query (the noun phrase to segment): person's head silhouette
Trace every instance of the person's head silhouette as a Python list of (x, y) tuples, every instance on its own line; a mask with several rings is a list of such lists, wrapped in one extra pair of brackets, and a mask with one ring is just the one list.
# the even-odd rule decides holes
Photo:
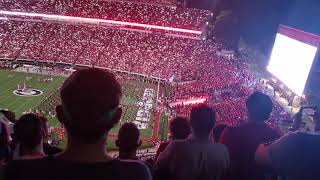
[(211, 131), (215, 124), (215, 119), (216, 117), (215, 112), (213, 109), (208, 106), (203, 104), (193, 108), (191, 111), (190, 119), (190, 123), (192, 130), (193, 135), (198, 138), (209, 138), (209, 135)]
[(68, 136), (68, 146), (72, 146), (69, 144), (99, 144), (104, 145), (109, 131), (113, 126), (119, 122), (122, 114), (122, 110), (119, 106), (120, 100), (122, 93), (121, 87), (113, 74), (104, 70), (93, 68), (87, 68), (89, 69), (84, 69), (74, 72), (63, 84), (61, 88), (60, 93), (62, 103), (56, 107), (57, 116), (59, 121), (64, 125)]
[(136, 125), (133, 123), (124, 123), (119, 130), (118, 134), (118, 138), (116, 142), (117, 147), (118, 145), (119, 151), (119, 158), (122, 159), (135, 159), (137, 158), (136, 155), (137, 148), (142, 144), (142, 142), (140, 138), (140, 132)]
[(171, 120), (169, 125), (170, 135), (173, 140), (184, 139), (186, 139), (189, 135), (191, 131), (190, 126), (188, 119), (181, 117), (177, 117)]
[(260, 92), (255, 92), (251, 95), (250, 95), (246, 101), (246, 106), (248, 111), (248, 115), (249, 121), (258, 122), (263, 122), (269, 119), (270, 116), (273, 108), (273, 104), (271, 98), (268, 96)]

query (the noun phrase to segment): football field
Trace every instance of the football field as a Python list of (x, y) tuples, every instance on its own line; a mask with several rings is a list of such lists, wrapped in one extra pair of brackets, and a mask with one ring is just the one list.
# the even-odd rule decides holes
[[(6, 70), (0, 70), (0, 109), (8, 109), (15, 112), (17, 117), (19, 117), (24, 113), (22, 112), (27, 112), (34, 109), (51, 91), (59, 88), (63, 82), (65, 78), (56, 76), (54, 77), (52, 82), (39, 82), (38, 78), (49, 78), (49, 76), (27, 73), (23, 73)], [(13, 93), (17, 88), (17, 84), (24, 84), (24, 83), (31, 86), (32, 88), (37, 89), (43, 92), (43, 94), (36, 96), (19, 96)]]
[[(59, 89), (66, 77), (44, 75), (28, 73), (18, 72), (2, 69), (0, 72), (0, 109), (7, 109), (15, 112), (18, 119), (23, 113), (37, 110), (40, 107), (47, 106), (52, 113), (49, 115), (45, 113), (49, 121), (51, 127), (61, 127), (54, 115), (54, 108), (55, 104), (50, 104), (51, 101), (57, 103), (58, 100), (50, 99), (54, 93), (57, 99)], [(137, 103), (142, 101), (143, 95), (146, 88), (157, 90), (157, 86), (158, 85), (133, 79), (121, 79), (120, 82), (123, 88), (123, 97), (121, 101), (121, 106), (123, 110), (122, 122), (130, 122), (135, 120), (139, 109)], [(142, 137), (146, 140), (142, 147), (150, 147), (152, 139), (158, 137), (157, 130), (153, 133), (155, 114), (150, 111), (150, 120), (148, 123), (148, 128), (142, 129), (141, 130)], [(110, 149), (115, 149), (114, 142), (120, 125), (118, 125), (112, 129), (110, 133), (111, 135), (108, 142)], [(41, 93), (32, 94), (34, 92), (28, 92), (29, 94), (20, 94), (16, 92), (18, 85), (27, 85), (31, 89)], [(44, 82), (39, 79), (49, 79), (52, 78), (52, 81)], [(155, 100), (153, 105), (155, 107)]]

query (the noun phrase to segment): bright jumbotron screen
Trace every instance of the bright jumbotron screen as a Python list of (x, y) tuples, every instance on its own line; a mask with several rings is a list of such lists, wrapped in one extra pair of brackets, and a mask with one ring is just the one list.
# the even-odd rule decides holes
[(278, 33), (276, 39), (272, 52), (271, 57), (269, 64), (267, 68), (270, 73), (271, 73), (281, 81), (291, 90), (299, 96), (303, 95), (304, 90), (308, 77), (311, 68), (317, 52), (317, 47), (307, 44)]

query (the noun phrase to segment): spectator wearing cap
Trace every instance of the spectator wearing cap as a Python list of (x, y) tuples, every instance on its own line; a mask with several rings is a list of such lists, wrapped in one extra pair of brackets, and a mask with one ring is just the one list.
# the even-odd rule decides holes
[(160, 153), (164, 151), (168, 144), (173, 140), (182, 140), (187, 139), (190, 134), (191, 130), (190, 125), (188, 119), (181, 117), (176, 117), (169, 122), (169, 129), (170, 135), (169, 137), (170, 141), (161, 142), (157, 151), (155, 159), (156, 159), (159, 157)]
[(215, 124), (215, 117), (216, 119), (215, 111), (206, 105), (200, 105), (191, 109), (190, 124), (192, 130), (192, 134), (187, 140), (177, 140), (170, 143), (160, 155), (156, 163), (156, 177), (160, 179), (190, 180), (200, 179), (203, 180), (218, 180), (228, 167), (229, 159), (227, 148), (223, 145), (210, 141), (209, 136), (210, 133)]
[(67, 143), (66, 148), (63, 152), (56, 156), (50, 156), (41, 160), (23, 161), (12, 161), (8, 166), (5, 172), (5, 179), (12, 180), (23, 180), (27, 179), (40, 180), (46, 179), (49, 180), (72, 179), (82, 180), (93, 179), (120, 179), (124, 180), (133, 178), (141, 180), (147, 180), (151, 179), (150, 172), (146, 166), (136, 161), (123, 161), (110, 157), (106, 151), (105, 146), (109, 131), (119, 122), (122, 114), (122, 110), (119, 106), (120, 100), (122, 94), (121, 87), (113, 74), (106, 71), (93, 68), (89, 68), (76, 71), (63, 83), (60, 92), (62, 103), (56, 107), (56, 111), (58, 119), (65, 127), (67, 134)]
[(247, 99), (246, 103), (248, 116), (248, 122), (237, 127), (227, 127), (224, 131), (220, 138), (220, 142), (226, 145), (228, 148), (230, 156), (230, 166), (226, 175), (226, 179), (232, 180), (236, 179), (240, 180), (263, 179), (264, 177), (264, 172), (263, 168), (256, 166), (254, 162), (255, 151), (261, 143), (267, 143), (275, 140), (279, 138), (282, 134), (277, 130), (273, 129), (266, 124), (266, 122), (269, 118), (271, 114), (273, 107), (272, 101), (269, 96), (259, 92), (255, 92)]
[(142, 142), (140, 136), (140, 132), (136, 125), (133, 123), (124, 123), (119, 130), (118, 134), (118, 138), (116, 141), (116, 145), (119, 149), (119, 154), (118, 158), (121, 159), (125, 160), (129, 159), (134, 160), (138, 160), (137, 156), (136, 155), (138, 147), (141, 146)]

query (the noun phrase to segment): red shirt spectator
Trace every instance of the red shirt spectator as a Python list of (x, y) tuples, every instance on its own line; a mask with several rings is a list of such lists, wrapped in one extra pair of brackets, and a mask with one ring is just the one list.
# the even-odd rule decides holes
[(225, 129), (220, 140), (220, 142), (224, 144), (228, 147), (229, 151), (230, 159), (230, 170), (227, 176), (229, 180), (234, 179), (243, 179), (248, 180), (252, 177), (256, 177), (255, 179), (263, 179), (263, 177), (261, 178), (261, 170), (257, 167), (255, 167), (254, 162), (254, 155), (257, 148), (261, 143), (266, 143), (277, 139), (281, 136), (280, 132), (271, 128), (265, 123), (259, 123), (251, 122), (253, 123), (248, 123), (236, 128), (228, 127)]
[(280, 131), (273, 129), (264, 122), (269, 118), (272, 111), (272, 102), (270, 97), (259, 92), (255, 92), (247, 99), (246, 103), (248, 111), (249, 123), (244, 124), (238, 127), (233, 128), (229, 127), (225, 129), (219, 141), (224, 144), (228, 147), (230, 158), (230, 164), (228, 172), (226, 175), (226, 179), (234, 180), (235, 179), (239, 180), (264, 179), (264, 173), (263, 169), (255, 165), (254, 161), (255, 159), (255, 152), (259, 145), (265, 143), (278, 139), (281, 135)]

